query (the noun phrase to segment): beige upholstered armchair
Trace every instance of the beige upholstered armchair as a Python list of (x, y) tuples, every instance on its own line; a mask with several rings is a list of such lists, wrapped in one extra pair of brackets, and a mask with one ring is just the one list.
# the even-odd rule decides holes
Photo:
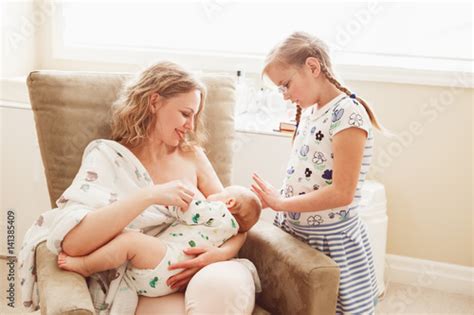
[[(70, 184), (79, 168), (83, 150), (91, 140), (99, 138), (108, 138), (110, 132), (108, 121), (111, 106), (124, 80), (128, 78), (129, 74), (115, 74), (49, 71), (35, 71), (28, 76), (28, 85), (31, 103), (33, 109), (42, 158), (44, 164), (51, 203), (55, 208), (55, 201)], [(327, 257), (266, 222), (259, 222), (249, 233), (246, 243), (240, 252), (240, 256), (251, 260), (256, 266), (262, 281), (263, 292), (258, 294), (254, 314), (266, 314), (266, 311), (276, 314), (333, 314), (335, 310), (339, 278), (339, 271), (335, 263)], [(234, 134), (234, 81), (229, 77), (213, 75), (205, 75), (201, 78), (208, 88), (208, 100), (205, 110), (205, 117), (213, 123), (206, 124), (209, 132), (209, 139), (206, 151), (211, 162), (224, 185), (231, 184), (232, 151), (231, 147)], [(37, 247), (36, 254), (37, 272), (42, 314), (94, 314), (94, 310), (85, 280), (78, 274), (61, 270), (56, 266), (56, 256), (49, 252), (43, 242)]]

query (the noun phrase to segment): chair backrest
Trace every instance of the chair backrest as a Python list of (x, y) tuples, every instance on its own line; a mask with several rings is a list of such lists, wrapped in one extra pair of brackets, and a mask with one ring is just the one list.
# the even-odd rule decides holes
[[(80, 166), (83, 151), (88, 143), (94, 139), (103, 138), (110, 138), (110, 128), (109, 123), (111, 105), (115, 101), (124, 82), (132, 75), (130, 74), (70, 72), (57, 71), (33, 71), (29, 76), (27, 81), (31, 103), (34, 114), (38, 139), (47, 181), (51, 204), (55, 208), (55, 202), (66, 188), (70, 185)], [(219, 75), (203, 75), (199, 77), (208, 88), (208, 97), (204, 111), (205, 123), (208, 133), (208, 139), (205, 149), (212, 164), (224, 186), (229, 185), (231, 181), (232, 157), (232, 146), (234, 135), (234, 123), (235, 89), (234, 81), (231, 77)]]

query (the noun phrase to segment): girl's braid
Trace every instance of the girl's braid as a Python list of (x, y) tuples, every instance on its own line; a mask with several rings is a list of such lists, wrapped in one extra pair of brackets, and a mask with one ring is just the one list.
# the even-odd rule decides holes
[(301, 116), (302, 108), (298, 105), (297, 105), (295, 117), (296, 124), (296, 128), (293, 135), (293, 141), (295, 137), (299, 126)]

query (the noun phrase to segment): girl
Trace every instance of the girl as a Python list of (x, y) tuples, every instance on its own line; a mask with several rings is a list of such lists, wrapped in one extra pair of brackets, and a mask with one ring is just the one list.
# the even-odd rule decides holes
[(260, 198), (264, 207), (269, 206), (277, 212), (274, 224), (332, 258), (339, 265), (341, 273), (339, 293), (336, 308), (337, 313), (373, 313), (377, 300), (378, 294), (371, 250), (365, 225), (358, 216), (358, 207), (361, 196), (360, 192), (371, 162), (374, 138), (372, 126), (381, 129), (371, 109), (361, 98), (357, 97), (335, 79), (332, 69), (327, 47), (321, 40), (305, 33), (299, 32), (293, 34), (271, 51), (267, 58), (263, 72), (272, 82), (276, 84), (286, 100), (290, 100), (297, 105), (296, 120), (297, 128), (293, 138), (293, 145), (283, 186), (279, 194), (272, 186), (255, 174), (252, 189)]

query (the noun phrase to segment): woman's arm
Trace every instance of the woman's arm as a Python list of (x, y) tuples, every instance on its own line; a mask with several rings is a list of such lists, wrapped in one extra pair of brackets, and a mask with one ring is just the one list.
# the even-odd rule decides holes
[(180, 181), (174, 181), (160, 185), (156, 185), (140, 189), (123, 199), (110, 204), (102, 208), (97, 209), (88, 213), (81, 222), (70, 231), (65, 237), (62, 243), (62, 250), (67, 254), (71, 256), (82, 256), (88, 254), (108, 242), (117, 235), (135, 218), (144, 210), (153, 204), (175, 205), (181, 207), (186, 208), (191, 201), (194, 193), (190, 190)]
[(243, 232), (245, 233), (239, 233), (230, 239), (225, 242), (219, 249), (221, 250), (223, 257), (222, 261), (223, 260), (227, 260), (236, 257), (238, 253), (242, 247), (245, 242), (247, 236), (247, 232)]
[(252, 185), (254, 192), (256, 192), (260, 199), (273, 209), (277, 211), (287, 211), (300, 212), (317, 211), (340, 207), (347, 205), (351, 203), (357, 186), (363, 155), (364, 148), (367, 136), (367, 132), (358, 128), (349, 128), (336, 134), (333, 139), (333, 151), (334, 155), (333, 176), (333, 183), (329, 186), (320, 189), (306, 194), (283, 199), (273, 187), (257, 176), (254, 176), (257, 185)]
[(195, 258), (168, 266), (170, 270), (177, 269), (185, 269), (185, 270), (171, 277), (167, 280), (167, 284), (172, 288), (184, 288), (195, 274), (202, 268), (212, 263), (228, 260), (236, 256), (246, 239), (247, 233), (239, 233), (227, 241), (219, 247), (215, 247), (211, 246), (207, 247), (200, 247), (188, 248), (184, 250), (184, 253), (188, 255), (197, 255)]
[(130, 195), (127, 199), (120, 200), (102, 208), (97, 209), (88, 213), (81, 222), (70, 231), (64, 238), (62, 245), (62, 249), (67, 255), (74, 256), (81, 256), (86, 255), (103, 245), (109, 241), (123, 230), (129, 223), (145, 209), (152, 204), (144, 190), (140, 190)]

